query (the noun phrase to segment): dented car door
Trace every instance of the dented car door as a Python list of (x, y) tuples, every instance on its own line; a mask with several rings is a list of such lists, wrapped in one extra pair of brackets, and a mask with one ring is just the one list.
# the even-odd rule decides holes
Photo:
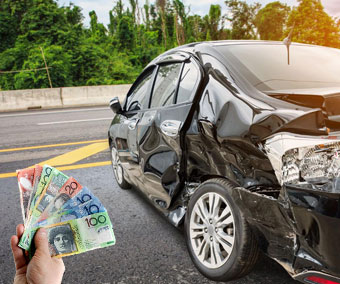
[(137, 125), (137, 138), (139, 166), (143, 176), (140, 187), (154, 204), (160, 209), (165, 209), (169, 207), (172, 199), (184, 178), (179, 174), (181, 169), (182, 149), (181, 139), (184, 134), (184, 126), (189, 115), (192, 105), (192, 101), (200, 79), (199, 69), (193, 61), (161, 63), (160, 62), (155, 80), (149, 109), (143, 113), (143, 115)]

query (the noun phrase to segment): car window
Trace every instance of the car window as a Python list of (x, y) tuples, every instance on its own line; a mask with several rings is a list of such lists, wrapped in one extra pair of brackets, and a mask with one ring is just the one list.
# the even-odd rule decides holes
[(149, 70), (143, 77), (138, 85), (137, 85), (129, 96), (127, 100), (127, 111), (138, 110), (144, 109), (148, 107), (148, 100), (149, 98), (148, 93), (153, 73), (153, 70)]
[(151, 103), (151, 108), (156, 107), (164, 106), (173, 104), (177, 88), (178, 81), (182, 63), (176, 63), (174, 64), (162, 65), (159, 69), (157, 74), (153, 93)]
[(340, 50), (335, 48), (329, 48), (318, 46), (313, 46), (294, 44), (290, 45), (290, 62), (288, 65), (288, 55), (286, 47), (282, 44), (248, 44), (242, 45), (216, 46), (216, 49), (222, 53), (225, 58), (234, 68), (238, 70), (247, 81), (260, 91), (299, 89), (304, 89), (330, 87), (340, 87), (340, 78), (339, 74), (340, 66)]
[(177, 103), (186, 102), (184, 101), (189, 101), (194, 90), (199, 80), (199, 72), (195, 65), (192, 63), (188, 63), (184, 65), (183, 71), (181, 77), (180, 83), (177, 96)]

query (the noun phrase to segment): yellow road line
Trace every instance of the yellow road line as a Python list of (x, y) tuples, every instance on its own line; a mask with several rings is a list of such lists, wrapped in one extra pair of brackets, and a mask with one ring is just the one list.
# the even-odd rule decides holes
[[(99, 162), (82, 164), (66, 166), (58, 167), (56, 167), (58, 170), (63, 171), (77, 169), (94, 167), (110, 165), (112, 163), (109, 161), (105, 161), (103, 162)], [(13, 173), (8, 173), (0, 174), (0, 179), (3, 178), (14, 177), (17, 175), (16, 172), (11, 172)]]
[(57, 144), (43, 145), (38, 146), (34, 146), (18, 148), (4, 149), (0, 149), (0, 153), (3, 152), (9, 152), (26, 150), (35, 149), (48, 148), (55, 147), (68, 146), (73, 145), (88, 144), (93, 143), (104, 142), (108, 140), (106, 139), (101, 139), (99, 140), (93, 140), (87, 141), (73, 142)]
[(94, 167), (102, 166), (111, 165), (111, 161), (105, 161), (103, 162), (99, 162), (83, 164), (73, 165), (67, 166), (57, 167), (58, 170), (63, 171), (77, 169), (85, 168)]
[(3, 178), (14, 177), (18, 174), (15, 172), (11, 172), (13, 173), (8, 173), (0, 174), (0, 179)]
[(94, 143), (77, 149), (66, 153), (45, 161), (38, 163), (41, 165), (47, 164), (51, 166), (55, 166), (68, 165), (74, 164), (81, 160), (93, 155), (94, 155), (108, 148), (109, 146), (107, 140), (106, 142)]

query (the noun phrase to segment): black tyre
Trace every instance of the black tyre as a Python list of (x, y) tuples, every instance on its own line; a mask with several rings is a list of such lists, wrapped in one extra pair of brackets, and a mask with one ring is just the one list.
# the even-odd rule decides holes
[(131, 187), (131, 185), (125, 180), (124, 176), (124, 172), (118, 153), (117, 149), (112, 145), (110, 146), (111, 150), (111, 158), (112, 166), (116, 181), (121, 189), (130, 189)]
[(202, 274), (208, 278), (217, 281), (230, 281), (241, 277), (250, 272), (257, 260), (259, 252), (257, 242), (253, 234), (242, 213), (234, 201), (230, 194), (233, 188), (231, 183), (223, 179), (211, 179), (201, 184), (191, 198), (189, 203), (185, 221), (185, 234), (187, 245), (191, 258), (195, 265)]

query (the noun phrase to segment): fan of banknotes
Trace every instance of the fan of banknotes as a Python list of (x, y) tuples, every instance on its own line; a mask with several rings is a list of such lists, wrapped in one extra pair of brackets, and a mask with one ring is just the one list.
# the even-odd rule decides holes
[(115, 244), (115, 237), (113, 231), (111, 222), (106, 210), (99, 200), (90, 190), (79, 183), (73, 178), (48, 165), (41, 166), (36, 164), (34, 168), (28, 168), (17, 171), (17, 175), (19, 188), (22, 213), (24, 221), (25, 230), (19, 242), (19, 246), (28, 251), (31, 256), (34, 254), (34, 244), (33, 240), (35, 232), (43, 226), (46, 230), (48, 235), (49, 247), (51, 255), (55, 257), (60, 257), (68, 255), (78, 254), (86, 251), (109, 246)]

